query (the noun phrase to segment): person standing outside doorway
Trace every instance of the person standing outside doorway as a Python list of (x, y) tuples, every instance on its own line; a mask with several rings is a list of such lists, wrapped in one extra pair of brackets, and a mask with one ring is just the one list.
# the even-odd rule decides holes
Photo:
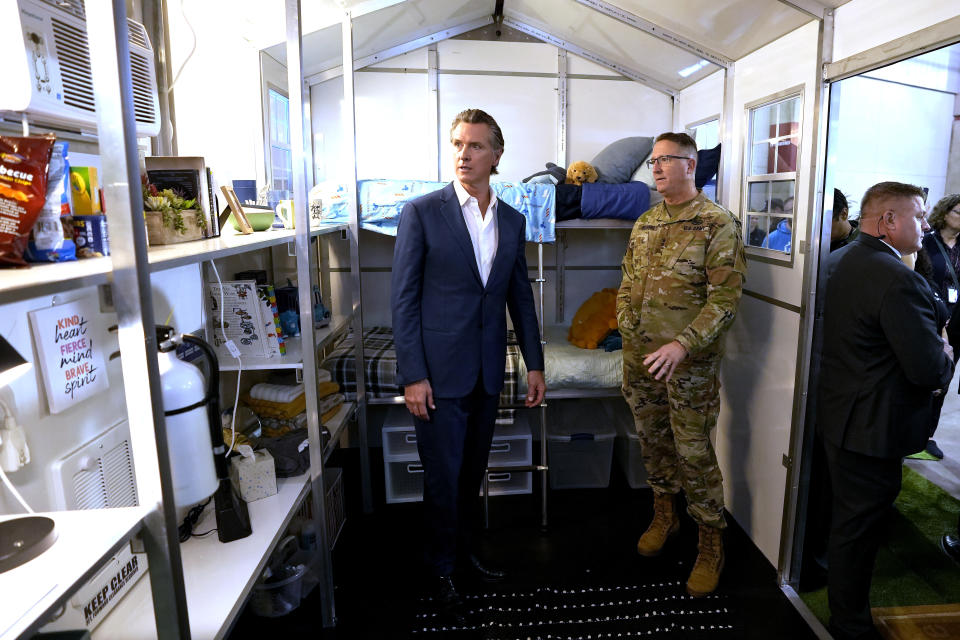
[(638, 543), (638, 552), (645, 556), (659, 555), (668, 539), (680, 529), (675, 497), (681, 490), (686, 494), (688, 512), (699, 527), (699, 554), (685, 588), (692, 596), (705, 596), (716, 589), (724, 563), (722, 532), (725, 526), (722, 478), (710, 437), (719, 413), (719, 367), (724, 351), (724, 337), (737, 312), (746, 270), (740, 221), (729, 211), (707, 199), (694, 185), (697, 154), (695, 141), (686, 133), (664, 133), (656, 138), (650, 162), (657, 190), (664, 200), (643, 214), (635, 223), (622, 264), (622, 280), (617, 299), (617, 316), (624, 344), (623, 394), (633, 413), (649, 481), (654, 493), (654, 516)]

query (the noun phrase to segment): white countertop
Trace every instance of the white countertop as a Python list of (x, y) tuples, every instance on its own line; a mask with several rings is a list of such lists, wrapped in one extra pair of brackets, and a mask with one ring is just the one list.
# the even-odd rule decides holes
[[(100, 566), (137, 532), (148, 509), (144, 507), (68, 511), (34, 514), (53, 518), (58, 537), (52, 546), (37, 557), (24, 564), (0, 574), (0, 640), (14, 639), (24, 635), (28, 637), (44, 622), (47, 616), (96, 573)], [(0, 515), (0, 520), (14, 519), (28, 514)], [(155, 635), (152, 615), (149, 620), (151, 635)]]
[[(252, 535), (229, 543), (221, 543), (215, 533), (202, 538), (194, 537), (181, 545), (184, 578), (191, 632), (193, 640), (205, 640), (225, 637), (266, 563), (271, 552), (281, 537), (297, 507), (308, 491), (308, 473), (297, 477), (278, 479), (278, 494), (248, 503)], [(92, 634), (97, 639), (144, 640), (156, 638), (155, 623), (149, 577), (143, 577), (114, 608)], [(212, 501), (193, 530), (200, 533), (216, 528), (216, 523)]]

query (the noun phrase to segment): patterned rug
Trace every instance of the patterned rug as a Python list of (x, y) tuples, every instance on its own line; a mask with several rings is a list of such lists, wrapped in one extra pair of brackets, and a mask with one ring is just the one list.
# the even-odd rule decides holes
[(525, 589), (513, 587), (494, 587), (466, 595), (463, 610), (466, 625), (458, 626), (437, 610), (430, 597), (419, 600), (422, 610), (416, 614), (410, 638), (481, 638), (493, 640), (544, 640), (638, 638), (690, 638), (731, 639), (741, 637), (735, 628), (731, 604), (726, 596), (716, 595), (695, 599), (685, 593), (683, 581), (598, 586), (536, 587)]

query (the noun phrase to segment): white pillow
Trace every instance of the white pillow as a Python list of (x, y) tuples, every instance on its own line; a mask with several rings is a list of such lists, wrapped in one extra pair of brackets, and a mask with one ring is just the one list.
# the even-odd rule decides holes
[(648, 167), (646, 163), (652, 156), (652, 150), (650, 153), (633, 173), (629, 181), (639, 181), (647, 183), (651, 187), (651, 191), (654, 191), (654, 180), (652, 174), (652, 168)]

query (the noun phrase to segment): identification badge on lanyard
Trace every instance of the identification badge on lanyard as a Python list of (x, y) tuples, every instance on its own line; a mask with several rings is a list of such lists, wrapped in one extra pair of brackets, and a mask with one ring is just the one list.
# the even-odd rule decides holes
[(958, 300), (958, 294), (960, 294), (957, 288), (953, 287), (947, 287), (947, 300), (949, 304), (956, 304)]

